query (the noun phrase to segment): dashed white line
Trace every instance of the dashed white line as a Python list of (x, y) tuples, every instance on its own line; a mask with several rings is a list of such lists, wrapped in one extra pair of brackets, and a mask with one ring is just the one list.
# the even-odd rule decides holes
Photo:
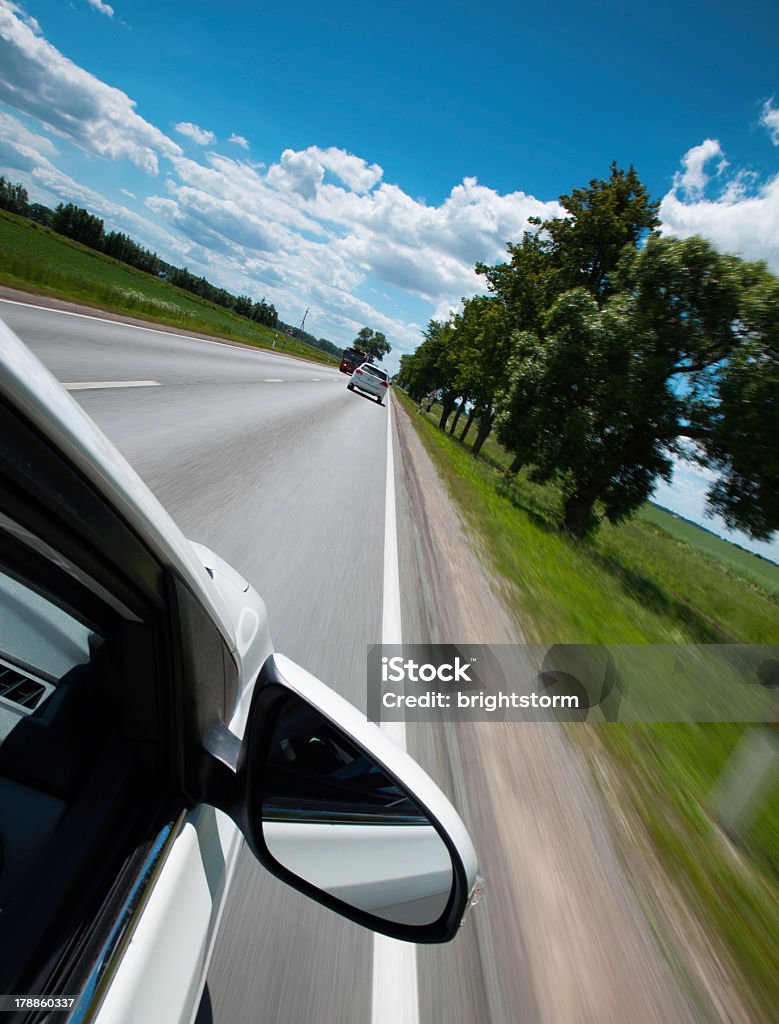
[(127, 381), (98, 381), (76, 382), (63, 382), (62, 385), (67, 390), (72, 391), (94, 389), (103, 389), (126, 388), (149, 387), (161, 386), (161, 382), (154, 380), (131, 380)]
[[(372, 1001), (371, 1024), (419, 1024), (419, 1005), (416, 946), (398, 941), (376, 933), (373, 940)], [(397, 536), (392, 425), (392, 404), (388, 398), (387, 457), (385, 511), (384, 570), (382, 617), (382, 644), (402, 644), (402, 629)], [(405, 722), (383, 723), (382, 728), (394, 742), (405, 749)]]
[(268, 383), (281, 383), (286, 382), (282, 379), (271, 378), (270, 378), (263, 379), (263, 382)]

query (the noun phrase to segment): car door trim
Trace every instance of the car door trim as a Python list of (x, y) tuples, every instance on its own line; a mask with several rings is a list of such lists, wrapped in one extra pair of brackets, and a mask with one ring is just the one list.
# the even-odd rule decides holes
[(184, 807), (175, 821), (170, 821), (160, 830), (142, 866), (115, 919), (114, 924), (103, 945), (80, 993), (68, 1019), (68, 1024), (88, 1024), (95, 1019), (126, 950), (129, 945), (159, 876), (184, 823), (187, 811)]

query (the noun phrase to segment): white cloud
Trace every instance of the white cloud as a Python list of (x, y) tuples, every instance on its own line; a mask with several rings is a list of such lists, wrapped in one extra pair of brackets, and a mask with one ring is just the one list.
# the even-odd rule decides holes
[(775, 145), (779, 145), (779, 108), (773, 106), (773, 100), (766, 100), (763, 106), (760, 123), (768, 129), (772, 141)]
[(137, 198), (136, 194), (129, 190), (124, 188), (120, 188), (119, 191), (123, 194), (129, 198), (135, 199)]
[(0, 0), (0, 65), (4, 69), (0, 84), (0, 99), (14, 109), (31, 115), (87, 152), (113, 160), (126, 158), (148, 174), (158, 173), (158, 154), (172, 156), (181, 152), (180, 147), (135, 112), (135, 103), (122, 91), (107, 85), (68, 59), (40, 35), (38, 26), (11, 0)]
[[(738, 253), (749, 259), (765, 259), (774, 272), (779, 272), (779, 174), (761, 183), (754, 171), (744, 169), (736, 170), (728, 177), (724, 172), (728, 165), (719, 142), (707, 140), (702, 145), (689, 150), (682, 160), (684, 170), (676, 174), (673, 187), (662, 200), (659, 213), (662, 233), (679, 237), (699, 235), (707, 238), (723, 251)], [(703, 190), (710, 179), (704, 169), (705, 163), (715, 157), (720, 157), (721, 190), (717, 198), (704, 198)]]
[(727, 165), (719, 141), (707, 138), (703, 143), (690, 149), (684, 156), (682, 160), (684, 170), (677, 173), (674, 183), (676, 188), (680, 189), (691, 199), (697, 199), (701, 197), (710, 179), (706, 166), (713, 158), (719, 156), (721, 160), (716, 173), (721, 173)]
[(197, 125), (190, 122), (182, 122), (174, 125), (175, 131), (191, 139), (197, 144), (202, 146), (213, 145), (216, 141), (216, 135), (211, 131), (201, 128)]
[(57, 150), (52, 141), (48, 138), (30, 131), (22, 122), (10, 114), (0, 111), (0, 139), (12, 145), (21, 152), (35, 154), (33, 155), (51, 157), (57, 155)]
[(326, 170), (334, 174), (352, 191), (360, 193), (370, 190), (379, 182), (383, 175), (383, 169), (377, 164), (368, 165), (365, 160), (335, 147), (330, 147), (324, 150), (313, 146), (305, 150)]
[[(431, 316), (458, 307), (461, 297), (485, 291), (485, 281), (473, 272), (476, 260), (497, 261), (504, 257), (506, 241), (520, 238), (530, 216), (550, 217), (564, 212), (556, 202), (545, 203), (518, 191), (504, 196), (468, 177), (438, 206), (429, 206), (388, 182), (379, 183), (382, 169), (342, 150), (310, 147), (301, 151), (288, 150), (268, 169), (210, 152), (204, 164), (183, 156), (172, 159), (177, 178), (167, 183), (167, 195), (147, 198), (147, 207), (177, 233), (220, 254), (206, 274), (213, 277), (214, 268), (252, 294), (261, 286), (281, 310), (311, 300), (329, 310), (329, 324), (379, 325), (387, 319), (391, 322), (393, 342), (403, 352), (419, 342), (420, 328), (381, 311), (353, 295), (371, 278), (379, 279), (429, 305)], [(324, 181), (327, 170), (338, 177), (346, 187)]]
[(94, 8), (100, 12), (112, 18), (115, 12), (113, 8), (102, 0), (87, 0), (88, 3)]
[[(10, 70), (0, 96), (89, 152), (117, 159), (123, 156), (148, 171), (157, 171), (160, 153), (170, 160), (171, 171), (162, 194), (139, 194), (151, 216), (145, 218), (114, 205), (57, 170), (53, 144), (12, 118), (4, 139), (8, 165), (20, 169), (40, 192), (84, 205), (172, 261), (179, 254), (191, 268), (230, 289), (268, 297), (291, 320), (298, 306), (310, 304), (318, 319), (317, 333), (347, 342), (366, 323), (385, 332), (397, 350), (408, 351), (419, 342), (420, 326), (402, 311), (413, 309), (420, 318), (457, 307), (462, 297), (485, 291), (485, 283), (472, 269), (476, 260), (493, 262), (504, 258), (506, 241), (519, 239), (531, 216), (549, 217), (563, 212), (556, 202), (545, 203), (520, 191), (503, 195), (467, 177), (438, 205), (429, 205), (385, 181), (382, 167), (336, 146), (288, 149), (270, 166), (229, 158), (212, 150), (197, 160), (185, 155), (178, 145), (136, 114), (131, 99), (80, 69), (47, 43), (12, 0), (0, 0), (0, 31), (6, 36), (0, 55)], [(187, 121), (174, 128), (202, 146), (216, 143), (215, 134)], [(392, 296), (382, 299), (372, 287), (379, 280), (393, 287)], [(248, 149), (247, 139), (233, 133), (227, 141)], [(379, 308), (365, 297), (376, 296)]]
[(324, 177), (324, 167), (310, 150), (300, 151), (287, 149), (283, 151), (279, 164), (272, 165), (267, 174), (268, 181), (276, 190), (296, 193), (306, 200), (314, 200)]

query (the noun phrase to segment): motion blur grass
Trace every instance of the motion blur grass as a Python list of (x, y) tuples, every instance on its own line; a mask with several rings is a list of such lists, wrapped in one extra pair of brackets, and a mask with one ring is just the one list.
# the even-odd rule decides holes
[[(616, 527), (607, 523), (588, 544), (575, 543), (560, 531), (559, 497), (554, 487), (535, 484), (521, 474), (512, 479), (503, 472), (511, 460), (492, 438), (484, 445), (481, 458), (437, 428), (436, 408), (430, 415), (417, 414), (415, 405), (402, 395), (401, 400), (463, 516), (481, 556), (500, 583), (524, 641), (543, 643), (779, 643), (779, 568), (735, 548), (721, 559), (719, 546), (705, 542), (703, 552), (691, 540), (690, 532), (665, 523), (675, 517), (654, 509)], [(597, 775), (605, 751), (622, 809), (649, 862), (657, 860), (709, 933), (715, 936), (717, 952), (741, 981), (739, 991), (756, 1021), (774, 1021), (779, 1003), (776, 952), (779, 947), (779, 780), (740, 846), (729, 842), (715, 821), (710, 802), (713, 786), (745, 728), (743, 724), (699, 724), (594, 725), (570, 727)], [(636, 879), (640, 870), (634, 863), (626, 865)]]
[(323, 364), (338, 365), (333, 357), (299, 340), (283, 336), (281, 332), (250, 321), (148, 274), (81, 245), (27, 219), (0, 210), (0, 283), (10, 286), (85, 304), (108, 311), (128, 314), (138, 318), (238, 341), (266, 349), (272, 348), (275, 334), (282, 339), (276, 346), (277, 351), (302, 357)]

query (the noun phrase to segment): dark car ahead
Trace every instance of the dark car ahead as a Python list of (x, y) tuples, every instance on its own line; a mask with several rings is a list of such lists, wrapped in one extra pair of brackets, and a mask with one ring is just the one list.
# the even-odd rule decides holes
[(356, 368), (368, 361), (367, 354), (358, 349), (350, 348), (344, 351), (340, 365), (340, 371), (348, 374), (352, 374)]

